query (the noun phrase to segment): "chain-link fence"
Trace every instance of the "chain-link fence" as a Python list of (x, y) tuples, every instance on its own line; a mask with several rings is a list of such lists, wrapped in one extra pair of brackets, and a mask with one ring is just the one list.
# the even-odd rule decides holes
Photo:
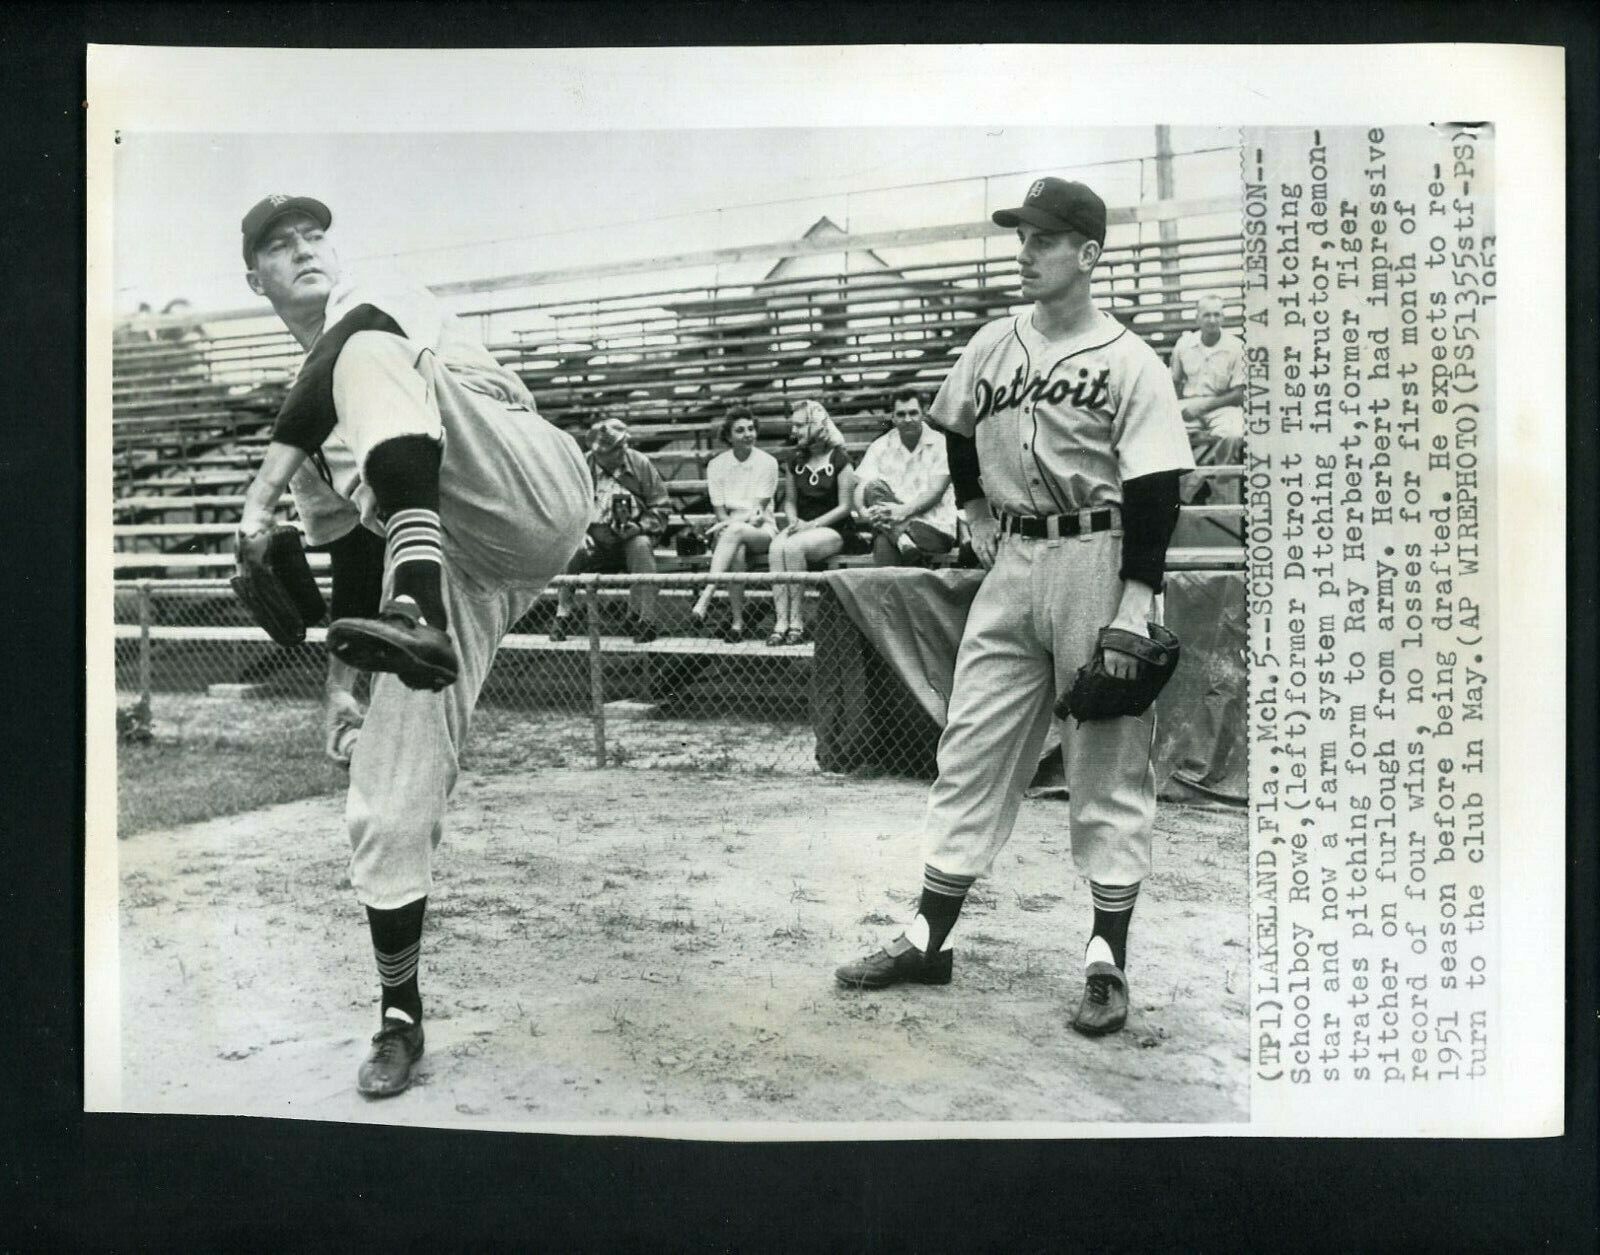
[[(589, 765), (808, 773), (820, 771), (932, 777), (939, 727), (867, 641), (818, 573), (729, 573), (717, 576), (708, 614), (698, 621), (690, 612), (709, 577), (695, 574), (562, 576), (504, 639), (480, 698), (479, 711), (533, 760)], [(266, 736), (315, 737), (325, 671), (324, 628), (312, 628), (301, 647), (279, 647), (254, 625), (224, 580), (151, 579), (116, 583), (114, 608), (118, 701), (125, 729), (159, 725), (168, 717), (257, 729)], [(805, 622), (803, 638), (768, 644), (776, 624), (776, 600), (797, 596)], [(569, 612), (555, 629), (560, 588)], [(641, 589), (653, 592), (640, 618)]]

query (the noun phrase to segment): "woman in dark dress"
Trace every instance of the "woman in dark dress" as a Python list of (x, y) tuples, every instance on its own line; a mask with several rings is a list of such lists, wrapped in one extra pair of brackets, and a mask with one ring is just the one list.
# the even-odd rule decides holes
[[(791, 415), (789, 439), (796, 451), (787, 469), (787, 500), (792, 520), (771, 543), (769, 562), (771, 571), (802, 571), (837, 554), (844, 546), (842, 528), (849, 522), (853, 485), (853, 468), (842, 437), (823, 406), (814, 400), (797, 403)], [(776, 616), (774, 628), (766, 643), (770, 646), (801, 643), (807, 638), (803, 616), (804, 585), (777, 584), (773, 591)]]

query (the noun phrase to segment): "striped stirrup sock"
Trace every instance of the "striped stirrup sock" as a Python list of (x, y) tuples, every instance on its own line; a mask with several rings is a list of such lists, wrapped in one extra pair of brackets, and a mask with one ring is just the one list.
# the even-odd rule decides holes
[(425, 897), (393, 911), (366, 908), (382, 995), (382, 1013), (394, 1008), (404, 1011), (415, 1022), (421, 1022), (422, 1010), (418, 981), (421, 933), (426, 903)]
[(967, 893), (976, 879), (972, 876), (959, 876), (943, 872), (931, 865), (925, 865), (923, 887), (919, 904), (919, 912), (928, 922), (929, 937), (925, 953), (931, 956), (939, 951), (956, 923)]
[(408, 596), (415, 600), (425, 622), (442, 630), (449, 626), (443, 602), (441, 580), (443, 555), (440, 518), (436, 510), (414, 507), (395, 511), (385, 522), (389, 563), (393, 573), (394, 596)]
[(1126, 968), (1126, 948), (1129, 925), (1141, 886), (1139, 882), (1123, 886), (1110, 886), (1091, 881), (1091, 891), (1094, 909), (1093, 935), (1103, 938), (1111, 949), (1115, 964), (1120, 968)]

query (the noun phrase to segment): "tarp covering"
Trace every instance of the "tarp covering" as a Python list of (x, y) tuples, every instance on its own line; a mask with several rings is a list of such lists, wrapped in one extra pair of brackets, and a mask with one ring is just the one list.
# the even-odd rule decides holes
[[(968, 609), (983, 576), (980, 571), (865, 568), (831, 572), (824, 585), (817, 619), (812, 698), (819, 766), (834, 772), (867, 768), (931, 776), (938, 734), (946, 717), (956, 654)], [(1231, 572), (1179, 572), (1168, 575), (1164, 618), (1183, 643), (1183, 661), (1159, 703), (1154, 760), (1161, 795), (1245, 803), (1245, 631), (1243, 575)], [(1053, 735), (1044, 750), (1048, 756), (1058, 742)]]
[[(815, 623), (811, 697), (818, 766), (829, 772), (873, 771), (933, 778), (937, 740), (945, 719), (956, 648), (978, 580), (969, 573), (887, 569), (835, 573), (850, 580), (844, 592), (833, 576), (822, 588)], [(867, 632), (858, 624), (880, 622), (897, 625)]]
[(1243, 572), (1175, 572), (1167, 576), (1165, 620), (1181, 640), (1183, 660), (1157, 704), (1159, 728), (1153, 757), (1160, 796), (1192, 800), (1196, 795), (1243, 806), (1247, 800), (1247, 629)]

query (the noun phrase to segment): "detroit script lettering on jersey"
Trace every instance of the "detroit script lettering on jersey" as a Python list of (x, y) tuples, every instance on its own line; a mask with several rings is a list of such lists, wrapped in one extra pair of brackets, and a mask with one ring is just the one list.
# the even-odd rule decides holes
[(1026, 367), (1018, 364), (1008, 383), (997, 386), (985, 378), (979, 378), (974, 384), (975, 418), (980, 421), (993, 413), (1014, 408), (1027, 402), (1068, 403), (1080, 408), (1093, 408), (1104, 403), (1108, 395), (1109, 366), (1095, 370), (1083, 365), (1064, 377), (1052, 380), (1036, 371), (1027, 377)]
[(1017, 514), (1034, 515), (1120, 504), (1122, 481), (1154, 472), (1192, 469), (1192, 455), (1167, 366), (1141, 338), (1104, 313), (1077, 335), (1049, 340), (1034, 329), (1028, 313), (988, 323), (974, 336), (945, 380), (929, 414), (935, 425), (975, 440), (983, 491), (992, 506)]

